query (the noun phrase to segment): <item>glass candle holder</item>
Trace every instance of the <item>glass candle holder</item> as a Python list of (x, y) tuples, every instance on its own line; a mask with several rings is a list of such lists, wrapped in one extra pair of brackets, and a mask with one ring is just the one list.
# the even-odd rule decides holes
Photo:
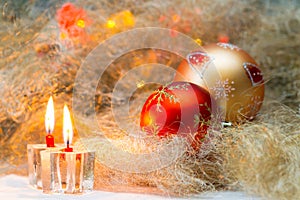
[(43, 193), (54, 193), (77, 194), (84, 193), (92, 191), (94, 186), (94, 172), (95, 156), (95, 152), (81, 151), (67, 152), (59, 151), (55, 152), (46, 150), (40, 152), (42, 161), (42, 177)]
[(28, 170), (29, 184), (38, 189), (42, 189), (41, 169), (41, 161), (40, 152), (47, 149), (47, 150), (52, 151), (57, 151), (61, 149), (63, 149), (64, 144), (59, 144), (55, 146), (57, 147), (47, 147), (46, 144), (28, 144), (27, 146), (28, 166)]

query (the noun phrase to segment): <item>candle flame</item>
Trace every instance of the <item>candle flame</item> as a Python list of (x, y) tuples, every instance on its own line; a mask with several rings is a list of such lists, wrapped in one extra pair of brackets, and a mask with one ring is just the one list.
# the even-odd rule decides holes
[(64, 105), (64, 109), (63, 122), (63, 131), (64, 143), (67, 145), (72, 143), (73, 133), (72, 123), (70, 113), (68, 108), (67, 105)]
[(52, 96), (51, 96), (48, 101), (45, 117), (45, 124), (46, 132), (50, 134), (53, 132), (54, 128), (55, 119), (54, 114), (54, 105)]

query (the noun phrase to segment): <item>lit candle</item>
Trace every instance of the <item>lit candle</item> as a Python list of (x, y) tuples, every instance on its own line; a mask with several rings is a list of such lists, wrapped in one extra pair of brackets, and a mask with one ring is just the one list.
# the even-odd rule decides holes
[(67, 106), (65, 104), (64, 106), (63, 124), (63, 133), (64, 143), (66, 144), (66, 148), (63, 150), (66, 152), (73, 152), (73, 148), (70, 147), (71, 143), (72, 143), (73, 133), (72, 123), (69, 110)]
[[(54, 106), (53, 99), (51, 96), (48, 101), (45, 117), (45, 128), (47, 133), (46, 138), (46, 145), (45, 143), (41, 144), (27, 144), (28, 164), (28, 169), (29, 183), (36, 188), (41, 189), (43, 186), (43, 181), (41, 177), (41, 175), (42, 165), (46, 166), (50, 165), (48, 164), (46, 159), (41, 159), (41, 152), (46, 150), (47, 151), (60, 151), (63, 149), (63, 145), (61, 144), (54, 145), (54, 138), (52, 134), (52, 133), (54, 129), (55, 120), (54, 115)], [(50, 177), (50, 171), (48, 169), (48, 174)], [(44, 167), (44, 172), (46, 169), (48, 168)], [(50, 178), (45, 178), (48, 179)]]
[(51, 96), (48, 101), (47, 108), (45, 116), (45, 126), (47, 134), (46, 137), (46, 143), (47, 147), (54, 147), (54, 138), (52, 134), (52, 133), (54, 129), (55, 118), (54, 117), (54, 105), (53, 101), (52, 96)]
[(46, 150), (41, 152), (42, 168), (42, 188), (44, 193), (57, 193), (76, 194), (80, 194), (85, 192), (92, 191), (94, 183), (94, 169), (95, 151), (90, 151), (74, 149), (70, 146), (72, 143), (73, 133), (72, 122), (70, 114), (68, 107), (64, 104), (63, 121), (63, 137), (65, 145), (65, 148), (53, 151), (54, 148), (49, 148)]

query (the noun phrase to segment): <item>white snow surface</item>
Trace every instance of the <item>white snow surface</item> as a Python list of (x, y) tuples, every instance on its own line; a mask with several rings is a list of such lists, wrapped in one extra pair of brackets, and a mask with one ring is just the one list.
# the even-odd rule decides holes
[(214, 192), (204, 193), (193, 197), (187, 198), (178, 198), (162, 196), (150, 195), (144, 194), (124, 193), (120, 193), (99, 191), (95, 191), (88, 193), (79, 195), (59, 194), (43, 194), (42, 190), (38, 190), (29, 185), (27, 177), (12, 174), (8, 175), (0, 176), (0, 200), (15, 200), (19, 199), (24, 200), (75, 200), (79, 199), (82, 200), (132, 200), (177, 200), (194, 199), (205, 200), (203, 199), (212, 200), (259, 200), (259, 198), (251, 196), (242, 192), (234, 192), (230, 191)]

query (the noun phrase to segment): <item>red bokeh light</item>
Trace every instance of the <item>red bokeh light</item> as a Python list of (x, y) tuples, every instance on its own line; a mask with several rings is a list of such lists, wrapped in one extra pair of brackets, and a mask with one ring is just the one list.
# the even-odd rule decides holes
[(58, 11), (57, 9), (56, 17), (60, 30), (61, 30), (62, 38), (67, 37), (72, 39), (76, 39), (81, 42), (83, 42), (87, 40), (86, 27), (90, 25), (92, 21), (88, 18), (85, 10), (81, 8), (77, 8), (74, 4), (70, 3), (65, 3)]

